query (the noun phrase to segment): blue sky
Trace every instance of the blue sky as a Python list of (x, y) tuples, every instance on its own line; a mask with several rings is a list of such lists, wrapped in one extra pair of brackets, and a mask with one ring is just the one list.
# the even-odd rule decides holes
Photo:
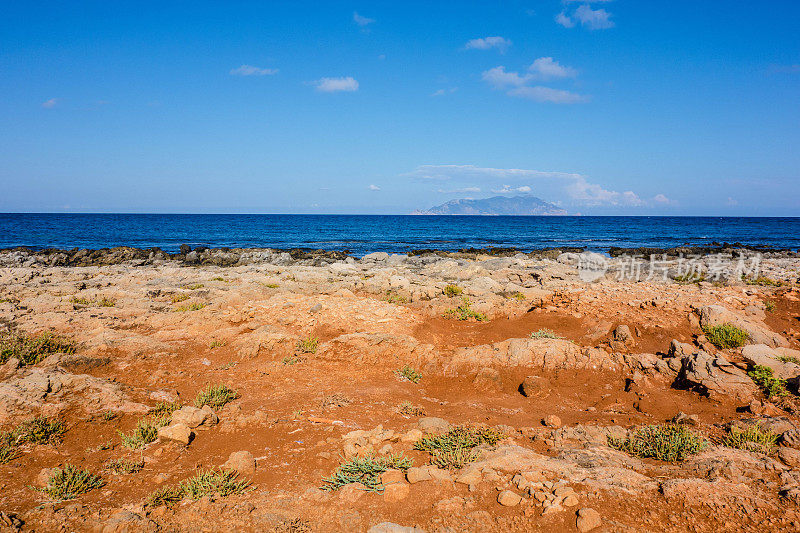
[(151, 212), (406, 213), (457, 198), (479, 198), (502, 194), (532, 194), (581, 214), (800, 215), (800, 2), (592, 1), (533, 0), (497, 2), (125, 2), (6, 2), (0, 24), (0, 211)]

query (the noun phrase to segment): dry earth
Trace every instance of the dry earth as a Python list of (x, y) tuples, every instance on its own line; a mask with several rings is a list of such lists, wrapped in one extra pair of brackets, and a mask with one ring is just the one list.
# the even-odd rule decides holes
[[(497, 257), (477, 255), (368, 256), (363, 259), (318, 256), (295, 259), (284, 253), (256, 252), (226, 258), (224, 267), (158, 256), (91, 266), (60, 266), (52, 257), (17, 251), (0, 253), (0, 318), (3, 328), (31, 334), (55, 332), (75, 341), (75, 354), (54, 354), (29, 367), (12, 358), (0, 368), (0, 429), (9, 430), (35, 415), (61, 420), (66, 430), (59, 442), (19, 445), (19, 455), (0, 467), (0, 531), (448, 531), (800, 531), (800, 424), (795, 393), (769, 400), (746, 373), (755, 364), (770, 366), (794, 388), (800, 369), (789, 358), (800, 355), (800, 291), (797, 282), (800, 258), (777, 254), (763, 263), (765, 275), (782, 285), (747, 285), (737, 278), (726, 283), (616, 280), (613, 272), (590, 284), (579, 279), (575, 254)], [(704, 450), (676, 463), (636, 457), (610, 447), (608, 438), (622, 438), (640, 426), (671, 421), (677, 419), (710, 441)], [(431, 454), (413, 448), (423, 434), (436, 434), (458, 425), (495, 428), (506, 437), (478, 447), (463, 469), (430, 467)], [(137, 451), (124, 447), (121, 440), (161, 400), (192, 406), (199, 390), (222, 383), (239, 395), (221, 408), (175, 412), (162, 437)], [(361, 484), (323, 491), (323, 480), (348, 458), (402, 453), (414, 461), (412, 470), (384, 474), (385, 489), (368, 493)], [(246, 493), (186, 498), (170, 506), (145, 504), (151, 493), (216, 467), (237, 469), (251, 483)], [(102, 476), (104, 485), (69, 501), (52, 501), (39, 490), (54, 467), (72, 464)], [(778, 435), (776, 446), (757, 452), (724, 446), (721, 441), (732, 421), (743, 426), (756, 423)], [(706, 339), (701, 326), (733, 322), (749, 333), (748, 347), (719, 350)], [(446, 319), (446, 312), (461, 305), (465, 294), (487, 321)], [(114, 474), (107, 465), (118, 458), (144, 462), (143, 469), (131, 474)], [(418, 384), (400, 377), (396, 372), (406, 366), (421, 373)], [(317, 349), (299, 350), (299, 341), (317, 337)], [(562, 338), (530, 338), (544, 327)], [(463, 289), (464, 295), (446, 296), (448, 284)], [(419, 408), (418, 413), (399, 410), (403, 401)]]

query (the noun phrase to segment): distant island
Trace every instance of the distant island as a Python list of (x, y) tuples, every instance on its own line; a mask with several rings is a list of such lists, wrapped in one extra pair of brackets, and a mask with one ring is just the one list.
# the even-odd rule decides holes
[(465, 199), (453, 200), (426, 210), (416, 211), (411, 214), (420, 215), (520, 215), (539, 216), (546, 215), (551, 216), (568, 215), (565, 210), (553, 204), (547, 202), (535, 196), (524, 195), (515, 197), (499, 196), (482, 199)]

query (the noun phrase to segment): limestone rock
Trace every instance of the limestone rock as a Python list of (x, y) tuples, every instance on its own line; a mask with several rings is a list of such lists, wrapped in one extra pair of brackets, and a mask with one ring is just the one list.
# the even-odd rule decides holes
[(555, 415), (552, 414), (545, 416), (543, 420), (543, 424), (548, 427), (557, 429), (561, 427), (562, 423), (560, 418)]
[(198, 427), (204, 423), (208, 417), (208, 412), (193, 406), (185, 406), (173, 412), (171, 418), (171, 424), (184, 424), (190, 428), (194, 428)]
[(171, 425), (159, 428), (157, 433), (160, 440), (171, 441), (177, 442), (186, 445), (190, 443), (194, 435), (190, 428), (186, 425), (181, 423)]
[(248, 451), (239, 451), (231, 453), (227, 461), (222, 466), (223, 469), (228, 470), (233, 470), (242, 475), (250, 476), (255, 473), (256, 465), (256, 461), (252, 453)]
[(721, 354), (713, 356), (700, 349), (694, 349), (690, 355), (683, 356), (682, 369), (679, 378), (688, 384), (711, 396), (726, 395), (734, 397), (741, 401), (749, 401), (756, 393), (756, 386), (744, 371), (733, 365)]
[(773, 348), (764, 344), (756, 344), (743, 347), (742, 352), (742, 357), (750, 364), (764, 366), (772, 369), (775, 376), (787, 380), (792, 379), (800, 375), (800, 365), (790, 362), (784, 362), (778, 359), (778, 357), (794, 357), (800, 361), (800, 351), (783, 348)]
[(540, 376), (530, 375), (525, 378), (519, 388), (520, 392), (526, 397), (531, 398), (541, 398), (546, 396), (550, 391), (550, 383), (548, 379)]
[(498, 493), (497, 501), (503, 506), (510, 507), (518, 505), (522, 501), (522, 497), (514, 492), (509, 490), (505, 490)]
[(700, 307), (697, 311), (700, 317), (700, 323), (703, 328), (711, 326), (718, 326), (729, 323), (749, 333), (751, 344), (765, 344), (769, 346), (777, 347), (788, 346), (788, 342), (780, 335), (770, 330), (764, 325), (751, 318), (745, 318), (720, 305), (708, 305)]
[(600, 514), (592, 508), (581, 508), (577, 514), (576, 527), (581, 533), (585, 533), (594, 530), (602, 524), (602, 520)]

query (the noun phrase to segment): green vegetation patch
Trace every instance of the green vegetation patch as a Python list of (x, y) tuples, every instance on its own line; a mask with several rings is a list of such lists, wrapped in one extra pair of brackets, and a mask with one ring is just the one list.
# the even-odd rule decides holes
[(780, 280), (775, 280), (765, 276), (759, 276), (755, 278), (749, 278), (745, 275), (743, 273), (741, 278), (744, 283), (748, 285), (768, 286), (777, 287), (784, 285)]
[(177, 303), (188, 300), (191, 297), (187, 294), (176, 294), (171, 297), (172, 304), (173, 303)]
[(797, 357), (791, 356), (787, 356), (783, 355), (777, 357), (778, 360), (784, 363), (792, 363), (800, 365), (800, 361)]
[(385, 301), (396, 304), (404, 304), (408, 303), (408, 299), (405, 297), (394, 292), (390, 290), (386, 292)]
[(201, 283), (196, 283), (192, 284), (189, 284), (182, 287), (188, 290), (196, 290), (204, 287), (205, 286)]
[(690, 272), (685, 274), (679, 275), (674, 277), (673, 280), (680, 284), (689, 284), (696, 283), (698, 284), (705, 281), (705, 275), (701, 273), (694, 272)]
[(317, 352), (320, 342), (318, 338), (313, 336), (311, 336), (304, 339), (299, 340), (296, 347), (297, 351), (301, 353), (309, 353), (313, 354)]
[(689, 456), (700, 452), (708, 446), (707, 441), (684, 426), (680, 425), (668, 424), (670, 425), (652, 425), (644, 426), (630, 433), (627, 438), (619, 439), (608, 437), (608, 446), (617, 449), (638, 457), (647, 458), (654, 458), (659, 460), (671, 462), (682, 461)]
[(191, 304), (177, 307), (173, 310), (176, 312), (188, 312), (200, 310), (208, 306), (208, 303), (193, 303)]
[(778, 435), (768, 430), (761, 429), (758, 422), (743, 429), (733, 425), (729, 427), (728, 432), (722, 440), (724, 446), (768, 454), (772, 451), (778, 438)]
[(224, 497), (234, 494), (243, 494), (248, 490), (251, 484), (250, 480), (239, 480), (237, 472), (230, 470), (212, 469), (200, 472), (193, 477), (183, 481), (178, 486), (165, 486), (153, 492), (147, 499), (145, 503), (147, 507), (155, 507), (162, 505), (171, 506), (185, 498), (196, 500), (206, 496), (218, 495)]
[(467, 298), (463, 296), (461, 305), (454, 309), (449, 309), (445, 311), (444, 318), (449, 319), (455, 319), (463, 321), (467, 321), (473, 319), (479, 322), (487, 321), (487, 318), (485, 314), (476, 311), (471, 308), (471, 301)]
[(542, 328), (538, 330), (531, 333), (530, 337), (534, 339), (539, 339), (543, 338), (552, 339), (563, 339), (563, 337), (557, 334), (551, 330), (546, 328)]
[(278, 284), (274, 283), (268, 283), (263, 285), (267, 288), (273, 289), (278, 288)]
[(134, 460), (121, 458), (109, 461), (106, 465), (107, 469), (119, 475), (128, 474), (126, 475), (137, 473), (143, 469), (144, 465), (144, 459)]
[(718, 348), (723, 349), (737, 348), (743, 346), (750, 338), (747, 332), (729, 323), (716, 326), (705, 326), (703, 330), (706, 336), (711, 343)]
[(39, 416), (22, 422), (15, 430), (16, 439), (18, 443), (22, 443), (26, 442), (36, 444), (43, 444), (60, 441), (62, 436), (65, 431), (63, 424), (60, 420), (53, 420)]
[(766, 312), (773, 312), (775, 309), (775, 302), (773, 301), (769, 301), (769, 300), (764, 302)]
[(767, 366), (755, 365), (752, 370), (748, 372), (748, 376), (760, 387), (768, 398), (781, 397), (788, 395), (786, 388), (786, 381), (775, 376), (773, 370)]
[(227, 345), (228, 344), (224, 341), (220, 340), (213, 340), (209, 345), (209, 349), (214, 349), (219, 347), (223, 347)]
[(67, 463), (64, 467), (55, 469), (53, 473), (48, 480), (47, 484), (44, 488), (36, 489), (47, 495), (54, 500), (60, 501), (75, 498), (92, 490), (103, 486), (104, 482), (101, 477), (79, 467)]
[(16, 458), (19, 454), (17, 441), (14, 432), (8, 431), (0, 431), (0, 464), (5, 464)]
[(381, 493), (385, 488), (381, 480), (381, 474), (390, 469), (406, 471), (413, 465), (413, 461), (402, 454), (390, 454), (386, 456), (378, 456), (354, 457), (339, 466), (329, 478), (323, 478), (323, 490), (334, 491), (351, 483), (360, 483), (366, 487), (365, 491)]
[(423, 416), (427, 413), (424, 408), (420, 406), (416, 406), (407, 400), (400, 403), (396, 408), (398, 413), (405, 416)]
[(423, 375), (420, 372), (406, 365), (402, 369), (395, 370), (395, 374), (402, 379), (404, 379), (413, 383), (418, 383)]
[(214, 409), (218, 409), (222, 407), (226, 404), (238, 398), (239, 396), (238, 392), (225, 385), (212, 385), (199, 392), (195, 400), (195, 407), (202, 408), (205, 404)]
[(450, 284), (445, 287), (443, 291), (447, 297), (452, 297), (461, 295), (463, 291), (462, 288), (456, 285)]
[(58, 353), (71, 354), (75, 353), (75, 344), (71, 341), (58, 335), (48, 332), (37, 335), (29, 335), (25, 333), (13, 333), (0, 333), (0, 364), (4, 364), (11, 358), (17, 358), (24, 365), (33, 365), (39, 362), (51, 354)]
[(414, 448), (418, 450), (427, 451), (431, 456), (431, 463), (441, 468), (456, 469), (461, 468), (465, 465), (476, 460), (480, 454), (473, 448), (485, 444), (494, 446), (507, 435), (495, 429), (464, 426), (458, 426), (441, 435), (426, 436), (415, 443)]

